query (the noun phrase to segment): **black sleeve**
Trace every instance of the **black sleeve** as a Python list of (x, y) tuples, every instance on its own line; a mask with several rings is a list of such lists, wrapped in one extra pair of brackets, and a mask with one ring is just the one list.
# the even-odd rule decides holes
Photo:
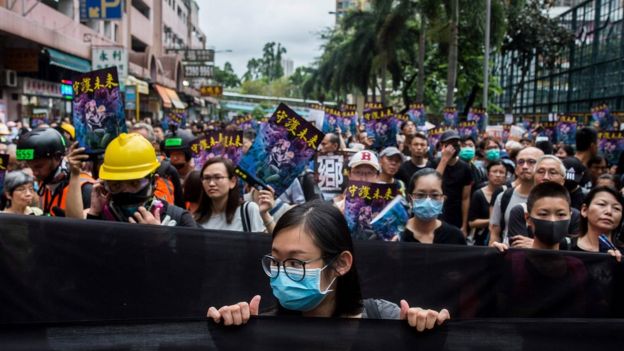
[(402, 183), (408, 184), (409, 183), (409, 179), (407, 179), (407, 173), (406, 166), (406, 162), (412, 162), (410, 161), (405, 161), (400, 167), (396, 175), (396, 178), (402, 181), (404, 182)]
[(90, 208), (91, 192), (93, 188), (93, 184), (91, 183), (86, 183), (82, 185), (81, 190), (81, 194), (83, 202), (83, 208), (86, 209)]
[(509, 221), (507, 225), (508, 231), (508, 236), (512, 236), (519, 235), (528, 236), (528, 232), (526, 222), (524, 215), (524, 208), (520, 203), (512, 208), (510, 212)]
[(467, 163), (464, 162), (465, 167), (463, 168), (465, 169), (464, 172), (463, 185), (464, 187), (473, 184), (474, 178), (473, 180), (473, 175), (471, 165)]
[(463, 245), (467, 245), (466, 239), (460, 229), (443, 221), (440, 227), (434, 231), (434, 244), (448, 244)]

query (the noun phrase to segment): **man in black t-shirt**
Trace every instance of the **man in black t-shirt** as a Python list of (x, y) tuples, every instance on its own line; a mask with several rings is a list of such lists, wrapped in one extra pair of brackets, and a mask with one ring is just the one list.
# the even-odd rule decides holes
[(422, 169), (427, 168), (432, 168), (434, 167), (426, 155), (429, 148), (427, 137), (419, 132), (411, 136), (410, 135), (406, 136), (405, 144), (409, 147), (411, 158), (403, 163), (399, 169), (395, 177), (403, 182), (407, 186), (413, 174)]
[(443, 192), (446, 197), (441, 218), (444, 221), (461, 229), (465, 237), (468, 232), (468, 214), (470, 199), (471, 188), (473, 182), (471, 168), (467, 163), (459, 159), (458, 155), (460, 150), (460, 138), (458, 133), (453, 130), (448, 130), (442, 134), (440, 140), (442, 156), (436, 169), (439, 173), (443, 175)]

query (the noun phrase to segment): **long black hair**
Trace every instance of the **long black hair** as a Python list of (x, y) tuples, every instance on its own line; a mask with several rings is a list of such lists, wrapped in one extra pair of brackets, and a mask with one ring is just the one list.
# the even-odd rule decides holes
[[(199, 205), (194, 216), (196, 221), (199, 223), (209, 220), (212, 215), (212, 201), (202, 186), (200, 189)], [(233, 188), (229, 190), (225, 211), (227, 224), (231, 224), (237, 209), (240, 204), (240, 192), (238, 182), (236, 184)], [(200, 172), (200, 177), (203, 177), (204, 170), (209, 166), (213, 164), (220, 163), (224, 164), (227, 171), (228, 180), (235, 177), (235, 168), (230, 160), (220, 157), (216, 157), (206, 161)]]
[[(324, 263), (332, 267), (334, 259), (344, 251), (348, 251), (353, 255), (353, 243), (345, 217), (336, 207), (320, 200), (315, 200), (294, 207), (281, 216), (274, 229), (272, 236), (274, 240), (282, 230), (295, 226), (303, 226), (302, 231), (311, 236), (313, 241), (320, 250)], [(346, 274), (337, 277), (335, 290), (336, 298), (336, 305), (333, 315), (335, 317), (360, 314), (362, 310), (362, 295), (354, 258), (351, 268)], [(277, 310), (277, 314), (287, 314), (292, 313), (279, 306)]]

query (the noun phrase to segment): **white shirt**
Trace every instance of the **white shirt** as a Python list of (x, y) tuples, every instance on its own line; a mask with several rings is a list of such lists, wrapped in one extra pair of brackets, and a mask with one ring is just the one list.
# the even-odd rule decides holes
[[(220, 230), (243, 231), (243, 226), (241, 216), (241, 206), (238, 206), (235, 212), (231, 223), (229, 225), (226, 220), (226, 216), (225, 212), (217, 214), (213, 214), (208, 221), (199, 224), (205, 229)], [(247, 207), (247, 211), (251, 225), (251, 232), (263, 232), (266, 230), (260, 214), (258, 205), (250, 201)]]

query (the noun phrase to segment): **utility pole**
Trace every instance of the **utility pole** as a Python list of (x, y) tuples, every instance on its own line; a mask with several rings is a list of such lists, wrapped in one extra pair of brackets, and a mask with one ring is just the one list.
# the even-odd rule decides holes
[(484, 80), (483, 89), (483, 107), (486, 111), (484, 118), (484, 124), (486, 127), (489, 123), (489, 118), (487, 112), (488, 102), (489, 80), (489, 70), (490, 48), (490, 43), (491, 9), (491, 0), (486, 0), (486, 16), (485, 39), (484, 68), (483, 75)]

